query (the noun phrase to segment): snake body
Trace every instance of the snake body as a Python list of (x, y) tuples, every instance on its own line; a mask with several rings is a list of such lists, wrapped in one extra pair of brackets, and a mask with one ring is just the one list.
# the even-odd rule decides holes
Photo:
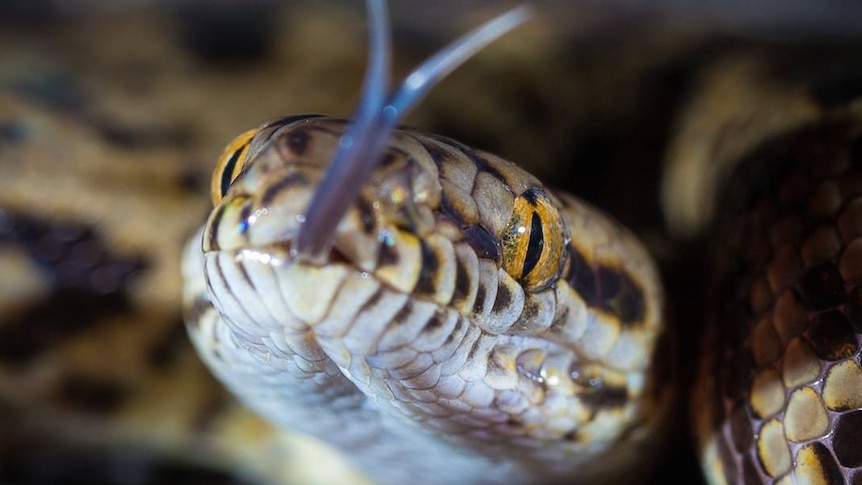
[(661, 287), (653, 263), (632, 235), (599, 211), (566, 194), (555, 194), (513, 164), (445, 138), (406, 130), (396, 131), (389, 140), (383, 162), (337, 229), (333, 251), (324, 265), (299, 262), (290, 249), (303, 210), (348, 125), (341, 119), (303, 117), (284, 120), (261, 130), (269, 139), (218, 203), (199, 238), (189, 243), (184, 265), (190, 333), (206, 362), (248, 405), (278, 425), (315, 435), (342, 448), (382, 483), (405, 483), (412, 477), (423, 483), (529, 483), (571, 477), (588, 481), (614, 477), (624, 463), (645, 462), (670, 396), (666, 382), (657, 379), (654, 347), (663, 328)]
[(851, 483), (862, 478), (859, 438), (862, 427), (862, 371), (859, 354), (862, 317), (859, 285), (862, 280), (862, 174), (860, 170), (862, 129), (858, 112), (837, 110), (764, 142), (744, 158), (731, 181), (718, 240), (725, 241), (716, 255), (707, 351), (700, 376), (694, 414), (702, 447), (704, 468), (713, 483)]

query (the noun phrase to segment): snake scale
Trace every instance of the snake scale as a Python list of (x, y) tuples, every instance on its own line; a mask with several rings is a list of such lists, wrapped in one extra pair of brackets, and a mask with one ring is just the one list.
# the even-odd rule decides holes
[[(352, 121), (308, 115), (278, 119), (240, 136), (226, 149), (213, 177), (214, 209), (204, 227), (188, 243), (183, 258), (186, 322), (195, 346), (214, 373), (248, 406), (278, 427), (308, 434), (333, 444), (368, 477), (380, 483), (583, 483), (632, 481), (649, 472), (674, 432), (673, 402), (685, 398), (674, 370), (677, 346), (695, 344), (674, 339), (657, 268), (635, 236), (598, 209), (545, 185), (512, 163), (445, 137), (393, 125), (404, 112), (363, 135), (362, 128), (381, 123), (382, 103), (415, 102), (423, 93), (367, 101), (376, 82), (371, 68), (362, 103)], [(668, 214), (708, 205), (714, 195), (719, 227), (714, 233), (707, 331), (691, 409), (705, 476), (713, 483), (856, 483), (862, 463), (857, 446), (862, 378), (859, 353), (859, 257), (862, 121), (853, 90), (844, 100), (818, 103), (800, 91), (782, 99), (780, 124), (767, 117), (763, 131), (750, 119), (722, 131), (705, 146), (709, 190), (669, 192)], [(271, 480), (304, 483), (276, 465), (285, 454), (280, 433), (232, 405), (221, 409), (220, 430), (233, 443), (204, 451), (233, 458), (230, 464)], [(105, 244), (91, 229), (48, 229), (42, 220), (5, 206), (4, 240), (41, 238), (35, 256), (54, 265), (75, 253)], [(346, 215), (325, 216), (334, 226), (299, 242), (317, 222), (307, 207), (353, 143), (381, 165), (340, 185), (335, 198), (347, 201)], [(69, 288), (84, 284), (108, 296), (94, 301), (123, 306), (110, 296), (149, 264), (135, 257), (97, 260), (91, 278), (80, 284), (72, 273), (54, 269)], [(695, 165), (693, 137), (672, 153), (666, 181)], [(218, 395), (198, 368), (177, 383), (189, 394)], [(113, 398), (98, 388), (73, 390), (83, 383), (67, 382), (69, 399), (87, 392), (109, 403)], [(704, 127), (698, 114), (688, 114), (679, 140)], [(4, 101), (4, 117), (12, 119), (28, 107)], [(380, 4), (371, 2), (372, 32), (380, 28)], [(16, 336), (17, 341), (40, 346), (40, 338)], [(171, 400), (175, 415), (183, 414), (181, 400)], [(3, 141), (12, 147), (16, 134), (6, 130)], [(29, 358), (22, 350), (15, 358), (19, 367)], [(52, 253), (52, 244), (73, 248)]]

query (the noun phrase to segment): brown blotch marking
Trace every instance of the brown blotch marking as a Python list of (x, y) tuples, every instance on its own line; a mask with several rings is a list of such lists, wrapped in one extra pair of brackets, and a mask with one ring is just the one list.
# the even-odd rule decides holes
[(500, 257), (500, 250), (498, 241), (492, 236), (488, 230), (481, 226), (469, 226), (463, 229), (463, 233), (466, 241), (476, 253), (479, 258), (490, 259), (498, 261)]
[(625, 325), (631, 325), (643, 320), (645, 309), (645, 299), (643, 291), (634, 281), (626, 271), (603, 265), (593, 266), (588, 263), (577, 249), (568, 244), (566, 251), (568, 255), (567, 270), (563, 277), (569, 284), (581, 297), (588, 306), (598, 308), (615, 316)]
[(220, 248), (218, 244), (218, 236), (222, 218), (228, 205), (223, 203), (216, 207), (215, 212), (211, 218), (211, 221), (208, 225), (208, 236), (206, 247), (210, 251), (218, 251)]
[(53, 286), (47, 297), (11, 317), (3, 318), (0, 327), (0, 362), (11, 364), (24, 364), (58, 343), (99, 325), (107, 317), (124, 313), (130, 309), (129, 287), (149, 266), (147, 259), (140, 255), (115, 253), (110, 250), (110, 246), (100, 235), (97, 226), (74, 222), (58, 222), (6, 210), (4, 224), (0, 224), (0, 242), (20, 246), (36, 264), (46, 272)]
[(408, 299), (405, 303), (392, 318), (392, 322), (397, 325), (400, 325), (407, 321), (407, 320), (411, 315), (413, 311), (413, 306), (412, 302)]
[(523, 419), (519, 416), (512, 416), (511, 415), (507, 418), (506, 424), (513, 427), (518, 427), (523, 426)]
[(810, 310), (819, 311), (829, 309), (845, 303), (847, 297), (841, 275), (836, 265), (831, 261), (809, 268), (802, 277), (799, 289), (802, 302)]
[(433, 331), (442, 327), (445, 321), (445, 315), (441, 315), (441, 311), (436, 311), (430, 318), (426, 323), (420, 333), (433, 332)]
[(825, 445), (819, 442), (815, 442), (802, 447), (797, 454), (797, 460), (796, 471), (797, 477), (804, 479), (804, 483), (817, 484), (837, 484), (844, 483), (844, 477), (835, 459)]
[(492, 312), (497, 313), (504, 310), (508, 307), (511, 302), (512, 297), (511, 292), (507, 286), (503, 284), (499, 284), (494, 302), (492, 308)]
[(419, 276), (414, 290), (421, 295), (433, 295), (436, 291), (436, 281), (439, 268), (439, 260), (436, 253), (433, 250), (424, 240), (420, 240), (421, 261), (421, 267)]
[(466, 225), (466, 221), (456, 205), (452, 203), (453, 197), (450, 190), (443, 190), (442, 193), (440, 208), (440, 212), (445, 216), (453, 221), (458, 225), (462, 227)]
[(394, 250), (390, 246), (386, 244), (381, 244), (379, 252), (379, 257), (378, 266), (394, 266), (399, 264), (400, 260), (400, 256), (398, 252)]
[(456, 270), (454, 291), (452, 299), (454, 303), (459, 304), (465, 300), (469, 296), (471, 285), (471, 281), (470, 274), (461, 258), (456, 257), (455, 261)]
[(447, 336), (445, 342), (444, 341), (443, 347), (450, 345), (454, 340), (455, 336), (455, 331)]
[(626, 388), (615, 386), (606, 385), (601, 383), (587, 385), (579, 395), (579, 397), (583, 403), (594, 410), (610, 408), (616, 408), (624, 406), (628, 401), (628, 393)]
[(631, 278), (627, 273), (624, 273), (621, 288), (621, 292), (617, 297), (616, 306), (620, 318), (623, 323), (632, 323), (642, 321), (644, 317), (645, 307), (645, 298), (642, 290)]
[(365, 234), (372, 234), (376, 227), (373, 207), (371, 203), (364, 197), (361, 196), (356, 199), (356, 207), (359, 213), (362, 229)]
[(183, 148), (188, 146), (193, 137), (192, 132), (185, 128), (156, 125), (152, 126), (134, 126), (126, 125), (113, 118), (109, 119), (96, 119), (92, 121), (92, 125), (107, 142), (125, 149), (151, 149), (157, 147)]
[(598, 375), (593, 370), (585, 369), (579, 364), (575, 362), (569, 370), (569, 376), (575, 385), (581, 389), (577, 393), (579, 398), (594, 412), (600, 408), (610, 408), (619, 407), (625, 404), (628, 400), (628, 393), (626, 388), (617, 386), (609, 385)]
[(577, 429), (572, 429), (567, 432), (563, 435), (563, 439), (566, 441), (571, 442), (578, 442), (580, 439), (579, 434)]
[(862, 410), (852, 411), (839, 416), (834, 425), (833, 444), (833, 450), (838, 461), (845, 467), (853, 468), (862, 467), (862, 436)]
[[(189, 167), (184, 167), (179, 169), (179, 170), (175, 177), (175, 182), (178, 188), (186, 192), (197, 194), (204, 193), (207, 187), (206, 184), (206, 177), (197, 169)], [(191, 166), (191, 161), (187, 163)]]
[(466, 150), (462, 150), (464, 154), (468, 156), (476, 165), (479, 171), (487, 173), (497, 179), (507, 187), (512, 188), (503, 174), (489, 163), (488, 160), (483, 157), (476, 152), (470, 149)]
[(486, 290), (485, 284), (480, 280), (478, 287), (476, 296), (473, 307), (473, 312), (478, 314), (483, 312), (485, 306)]
[(308, 180), (304, 173), (297, 171), (293, 171), (283, 176), (275, 183), (267, 187), (260, 199), (259, 204), (264, 207), (268, 207), (279, 194), (282, 191), (294, 186), (307, 184)]
[[(390, 166), (395, 163), (397, 159), (395, 155), (392, 151), (387, 151), (383, 156), (378, 166), (381, 167), (386, 167)], [(403, 157), (408, 158), (408, 157), (405, 153)]]
[[(239, 272), (243, 280), (247, 285), (253, 289), (256, 288), (245, 266), (241, 261), (237, 261), (235, 265)], [(223, 272), (221, 275), (224, 280)], [(219, 269), (221, 266), (219, 263)]]
[[(182, 321), (178, 321), (171, 325), (168, 330), (162, 336), (157, 339), (147, 353), (147, 359), (150, 365), (158, 369), (163, 370), (172, 366), (177, 360), (180, 354), (185, 350), (189, 350), (186, 332)], [(199, 303), (196, 299), (195, 304)]]
[(61, 380), (56, 392), (56, 397), (63, 406), (89, 414), (107, 414), (117, 411), (130, 396), (130, 392), (123, 383), (98, 377), (77, 375), (66, 375)]
[(853, 326), (844, 314), (837, 310), (833, 310), (816, 315), (815, 321), (809, 330), (808, 336), (815, 353), (821, 359), (833, 361), (852, 356), (858, 348)]
[[(383, 296), (384, 292), (382, 287), (376, 290), (361, 306), (357, 314), (360, 314), (375, 306), (379, 303)], [(409, 305), (409, 300), (405, 305), (405, 306)]]
[(30, 132), (30, 128), (25, 120), (21, 119), (0, 119), (0, 144), (16, 145), (25, 141), (33, 134)]
[(434, 163), (439, 167), (443, 162), (447, 156), (445, 151), (426, 141), (420, 137), (416, 138), (426, 151), (431, 158)]
[(469, 349), (467, 360), (473, 360), (475, 357), (478, 350), (481, 339), (477, 338), (472, 344), (470, 350)]
[[(524, 304), (519, 320), (528, 322), (533, 320), (537, 316), (539, 312), (540, 304), (537, 299), (530, 298), (526, 298)], [(562, 318), (561, 321), (565, 321)], [(565, 309), (566, 311), (569, 309)]]
[(622, 270), (601, 265), (598, 269), (596, 279), (599, 284), (598, 307), (618, 317), (623, 324), (632, 324), (643, 320), (645, 308), (645, 301), (643, 293), (639, 286), (632, 280), (628, 273)]
[(578, 250), (570, 244), (566, 248), (568, 256), (568, 270), (564, 277), (573, 290), (577, 292), (587, 305), (593, 306), (598, 298), (598, 288), (595, 275), (592, 268), (587, 262)]

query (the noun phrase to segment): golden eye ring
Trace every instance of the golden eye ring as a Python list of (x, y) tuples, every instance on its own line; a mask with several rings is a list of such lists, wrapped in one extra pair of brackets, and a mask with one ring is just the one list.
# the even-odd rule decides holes
[(512, 217), (503, 232), (501, 239), (503, 269), (522, 284), (527, 291), (539, 291), (550, 286), (559, 274), (562, 268), (565, 244), (565, 229), (559, 212), (555, 206), (539, 188), (530, 188), (515, 199)]
[(214, 206), (218, 204), (227, 192), (231, 184), (242, 172), (246, 165), (248, 153), (253, 140), (258, 131), (257, 129), (253, 129), (244, 132), (236, 137), (226, 146), (219, 159), (211, 181), (211, 197)]

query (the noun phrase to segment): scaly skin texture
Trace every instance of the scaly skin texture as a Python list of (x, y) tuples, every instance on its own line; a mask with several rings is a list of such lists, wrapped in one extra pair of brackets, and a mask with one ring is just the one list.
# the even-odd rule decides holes
[(862, 321), (860, 286), (862, 277), (862, 117), (852, 112), (826, 114), (819, 120), (788, 131), (756, 148), (740, 164), (731, 182), (719, 237), (726, 243), (717, 252), (714, 288), (711, 297), (713, 312), (695, 407), (698, 435), (702, 443), (704, 468), (713, 483), (853, 483), (861, 477), (862, 458), (858, 440), (862, 426), (862, 368), (859, 361)]
[(206, 363), (245, 403), (279, 426), (311, 434), (342, 448), (372, 478), (382, 483), (544, 483), (561, 479), (581, 481), (614, 480), (643, 469), (653, 460), (671, 391), (662, 376), (655, 347), (663, 331), (662, 291), (653, 263), (633, 236), (605, 215), (570, 196), (550, 193), (540, 182), (511, 163), (444, 138), (413, 131), (397, 131), (391, 136), (384, 160), (336, 230), (333, 250), (320, 267), (295, 261), (290, 245), (308, 200), (332, 156), (347, 122), (326, 118), (293, 118), (264, 131), (253, 144), (251, 159), (185, 252), (187, 326)]

